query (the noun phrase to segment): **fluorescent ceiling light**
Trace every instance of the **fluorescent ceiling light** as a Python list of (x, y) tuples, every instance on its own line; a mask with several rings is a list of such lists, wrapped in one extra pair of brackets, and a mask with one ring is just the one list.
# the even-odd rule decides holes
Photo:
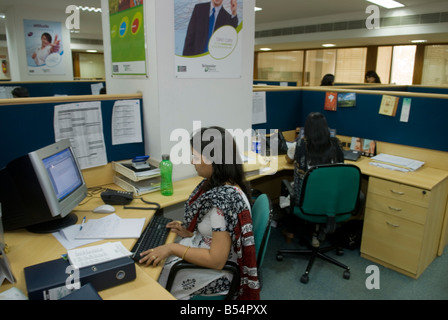
[(255, 12), (260, 11), (263, 9), (259, 7), (254, 7), (254, 10)]
[(101, 12), (101, 8), (90, 7), (78, 6), (78, 7), (80, 10), (92, 12), (92, 11), (97, 12)]
[(0, 14), (0, 18), (3, 19), (6, 17), (5, 14), (1, 13)]
[(337, 45), (335, 44), (322, 44), (323, 47), (334, 47)]
[(411, 40), (412, 43), (425, 43), (428, 41), (426, 40)]
[(258, 50), (263, 51), (269, 51), (273, 49), (271, 48), (261, 48)]
[(99, 52), (96, 50), (86, 50), (86, 52), (93, 53)]
[(403, 4), (393, 0), (367, 0), (367, 1), (378, 5), (388, 9), (396, 8), (400, 7), (404, 7), (404, 5)]

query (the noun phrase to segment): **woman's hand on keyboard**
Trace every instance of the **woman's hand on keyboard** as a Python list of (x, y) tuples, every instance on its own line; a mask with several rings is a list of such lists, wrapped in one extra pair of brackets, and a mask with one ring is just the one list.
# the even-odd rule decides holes
[(172, 244), (168, 244), (144, 251), (141, 254), (141, 258), (138, 263), (144, 264), (147, 266), (151, 265), (156, 266), (162, 261), (172, 254), (170, 246)]
[(169, 222), (166, 227), (171, 229), (171, 231), (175, 233), (179, 236), (184, 238), (187, 237), (192, 237), (193, 235), (193, 233), (187, 230), (180, 221), (171, 221), (173, 222)]

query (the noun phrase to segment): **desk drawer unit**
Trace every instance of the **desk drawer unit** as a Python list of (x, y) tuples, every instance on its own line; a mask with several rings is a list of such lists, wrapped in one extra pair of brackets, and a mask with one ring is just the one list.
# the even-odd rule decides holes
[(431, 207), (431, 191), (378, 178), (370, 177), (368, 187), (363, 233), (361, 247), (361, 256), (412, 277), (417, 278), (436, 256), (437, 246), (435, 237), (431, 235), (432, 218)]

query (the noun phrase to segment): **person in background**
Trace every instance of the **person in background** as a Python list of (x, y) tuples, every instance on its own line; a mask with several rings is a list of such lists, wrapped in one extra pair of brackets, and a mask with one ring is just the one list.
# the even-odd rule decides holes
[(368, 70), (365, 76), (365, 82), (368, 83), (381, 83), (380, 79), (378, 75), (375, 71), (371, 70), (369, 72)]
[(247, 300), (251, 299), (258, 300), (260, 291), (255, 253), (255, 246), (253, 238), (250, 198), (250, 186), (246, 183), (241, 160), (234, 139), (225, 129), (218, 127), (203, 128), (194, 134), (190, 142), (193, 156), (192, 161), (199, 176), (204, 178), (196, 187), (185, 204), (184, 220), (185, 226), (178, 221), (174, 221), (167, 224), (168, 228), (182, 238), (180, 242), (163, 245), (143, 252), (140, 263), (156, 265), (167, 258), (158, 283), (165, 286), (170, 271), (173, 264), (181, 259), (199, 266), (210, 268), (207, 270), (188, 269), (177, 274), (170, 292), (178, 299), (188, 299), (196, 295), (207, 295), (226, 294), (229, 290), (232, 275), (221, 270), (228, 260), (239, 264), (241, 279), (236, 298)]
[(320, 86), (333, 86), (334, 84), (335, 78), (333, 74), (327, 74), (322, 78)]
[(20, 98), (29, 97), (29, 93), (27, 89), (28, 88), (22, 87), (15, 87), (11, 92), (11, 93), (13, 96), (13, 98)]
[[(294, 199), (298, 201), (301, 190), (301, 186), (304, 175), (309, 168), (315, 165), (338, 163), (344, 163), (344, 156), (339, 139), (335, 137), (331, 137), (326, 118), (321, 112), (312, 112), (307, 117), (304, 128), (304, 137), (298, 139), (296, 143), (289, 147), (288, 151), (285, 157), (288, 163), (294, 163), (294, 181), (293, 185), (294, 195)], [(282, 232), (288, 242), (294, 237), (294, 233), (297, 232), (297, 226), (301, 224), (299, 218), (294, 215), (287, 214), (285, 224), (288, 227)], [(296, 203), (291, 201), (290, 206), (294, 206)]]

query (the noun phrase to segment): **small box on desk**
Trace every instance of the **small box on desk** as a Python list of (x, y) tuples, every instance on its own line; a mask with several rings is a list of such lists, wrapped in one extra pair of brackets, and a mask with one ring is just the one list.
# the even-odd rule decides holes
[[(67, 288), (67, 284), (73, 285), (73, 277), (68, 280), (69, 276), (74, 273), (69, 269), (70, 263), (63, 259), (57, 259), (24, 268), (25, 277), (29, 300), (57, 300), (64, 297), (73, 291)], [(136, 273), (134, 261), (129, 256), (115, 260), (106, 262), (100, 264), (79, 269), (79, 279), (81, 287), (89, 282), (97, 292), (109, 288), (134, 280), (136, 277)]]

